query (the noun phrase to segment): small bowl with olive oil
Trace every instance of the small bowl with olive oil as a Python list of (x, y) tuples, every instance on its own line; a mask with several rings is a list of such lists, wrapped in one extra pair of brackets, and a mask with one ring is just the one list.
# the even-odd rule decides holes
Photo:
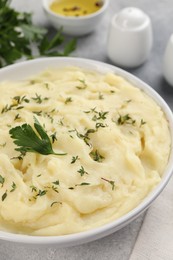
[(106, 11), (108, 6), (109, 0), (54, 0), (43, 0), (43, 7), (46, 14), (48, 18), (52, 24), (56, 29), (60, 29), (62, 26), (64, 34), (79, 36), (83, 35), (88, 34), (95, 30), (95, 29), (101, 20)]

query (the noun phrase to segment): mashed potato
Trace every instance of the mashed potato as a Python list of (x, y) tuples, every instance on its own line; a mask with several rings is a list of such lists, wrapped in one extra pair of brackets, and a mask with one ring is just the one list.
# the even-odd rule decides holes
[[(79, 232), (103, 225), (122, 216), (137, 206), (160, 181), (169, 158), (171, 139), (167, 121), (161, 108), (148, 96), (144, 92), (133, 86), (120, 76), (110, 74), (104, 75), (74, 67), (47, 70), (33, 78), (19, 82), (1, 82), (0, 87), (1, 91), (0, 102), (0, 141), (0, 229), (8, 231), (33, 235), (61, 235)], [(23, 154), (15, 150), (17, 146), (9, 133), (10, 129), (28, 123), (34, 130), (34, 115), (45, 130), (51, 141), (53, 149), (56, 153), (67, 153), (63, 155), (44, 155), (34, 152), (27, 152)], [(30, 137), (31, 145), (34, 140)]]

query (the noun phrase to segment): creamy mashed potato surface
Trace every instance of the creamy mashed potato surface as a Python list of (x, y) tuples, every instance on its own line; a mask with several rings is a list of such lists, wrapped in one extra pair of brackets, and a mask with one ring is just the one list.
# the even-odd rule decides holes
[[(167, 121), (161, 108), (148, 96), (142, 91), (131, 84), (121, 77), (113, 74), (104, 75), (76, 67), (67, 67), (47, 70), (31, 79), (15, 82), (1, 82), (0, 87), (1, 91), (0, 100), (0, 205), (0, 229), (8, 231), (33, 235), (61, 235), (79, 232), (103, 225), (120, 217), (136, 207), (160, 181), (169, 158), (171, 139)], [(10, 129), (28, 123), (34, 130), (34, 115), (44, 128), (51, 140), (53, 149), (56, 153), (66, 153), (66, 155), (44, 155), (33, 152), (27, 152), (25, 156), (21, 155), (9, 133)]]

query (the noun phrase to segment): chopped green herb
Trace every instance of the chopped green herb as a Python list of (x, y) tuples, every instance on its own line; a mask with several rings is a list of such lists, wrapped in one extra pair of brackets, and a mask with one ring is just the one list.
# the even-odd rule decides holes
[(99, 112), (95, 112), (97, 111), (94, 112), (98, 114), (96, 115), (94, 115), (92, 119), (94, 121), (101, 120), (105, 120), (107, 118), (107, 114), (110, 113), (108, 111), (104, 112), (103, 111)]
[(53, 144), (56, 140), (57, 142), (56, 132), (54, 133), (50, 136), (52, 138), (52, 142)]
[(42, 111), (34, 111), (32, 112), (38, 116), (42, 116)]
[(47, 190), (39, 190), (37, 195), (35, 196), (40, 196), (40, 197), (45, 195), (47, 192)]
[(37, 192), (37, 188), (33, 185), (30, 186), (32, 192)]
[(29, 103), (29, 99), (25, 98), (27, 97), (25, 96), (20, 97), (22, 96), (16, 96), (11, 99), (13, 99), (13, 103), (10, 105), (8, 105), (8, 104), (3, 107), (1, 111), (2, 114), (7, 112), (11, 110), (18, 110), (23, 108), (25, 106), (21, 106), (21, 105), (23, 102), (28, 103)]
[(24, 151), (20, 151), (20, 155), (16, 157), (12, 157), (11, 159), (14, 159), (23, 160), (23, 159), (26, 154), (26, 152)]
[(85, 80), (83, 80), (79, 79), (79, 80), (82, 84), (82, 86), (76, 86), (77, 89), (82, 90), (87, 88), (87, 84), (86, 84)]
[(78, 132), (78, 137), (84, 140), (84, 142), (88, 145), (89, 145), (88, 141), (90, 140), (89, 135), (89, 134), (94, 133), (97, 131), (94, 129), (88, 129), (84, 135), (83, 134), (79, 134)]
[(84, 182), (83, 182), (79, 184), (74, 185), (77, 186), (85, 186), (90, 185), (90, 183)]
[(125, 103), (129, 103), (133, 101), (130, 99), (125, 101), (127, 102)]
[(57, 190), (57, 186), (56, 188), (53, 184), (51, 187), (53, 191), (57, 192), (58, 193), (59, 193), (58, 188)]
[(61, 202), (55, 201), (51, 203), (50, 207), (52, 207), (54, 205), (60, 203), (58, 204), (63, 204)]
[(79, 156), (73, 156), (71, 162), (71, 164), (74, 164), (79, 158)]
[(35, 97), (32, 97), (32, 101), (33, 99), (36, 103), (40, 104), (44, 101), (46, 101), (50, 99), (47, 97), (42, 98), (40, 94), (39, 96), (36, 92)]
[(95, 133), (97, 131), (94, 129), (88, 129), (85, 134), (85, 136), (87, 136), (92, 133)]
[(91, 113), (97, 113), (96, 108), (96, 107), (93, 108), (87, 111), (85, 111), (83, 112), (88, 114)]
[(14, 121), (20, 119), (21, 119), (20, 115), (18, 114), (17, 114), (14, 119)]
[(133, 120), (129, 115), (130, 114), (127, 114), (123, 116), (121, 115), (119, 115), (119, 118), (117, 120), (117, 124), (120, 125), (129, 124), (134, 125), (136, 121), (137, 120)]
[(49, 90), (49, 84), (48, 83), (44, 83), (44, 86), (47, 87), (45, 88)]
[(115, 188), (115, 181), (109, 180), (105, 178), (100, 178), (103, 180), (107, 182), (112, 186), (112, 190), (116, 189)]
[(80, 173), (81, 176), (85, 175), (83, 174), (88, 174), (85, 170), (83, 166), (81, 166), (81, 168), (76, 172)]
[(64, 118), (63, 118), (59, 120), (59, 125), (64, 126), (64, 121), (63, 123)]
[(0, 175), (0, 183), (2, 186), (2, 188), (5, 181), (5, 178)]
[(28, 124), (23, 124), (22, 126), (18, 126), (14, 128), (10, 129), (9, 133), (11, 136), (14, 140), (15, 138), (14, 143), (19, 147), (14, 150), (21, 152), (21, 153), (25, 152), (33, 152), (38, 153), (44, 155), (54, 154), (55, 155), (66, 155), (66, 153), (56, 153), (53, 151), (51, 142), (49, 137), (46, 132), (37, 119), (37, 118), (34, 117), (34, 125), (36, 132), (37, 130), (37, 135), (35, 132), (32, 127)]
[(102, 162), (104, 158), (98, 151), (99, 150), (94, 150), (96, 151), (92, 151), (90, 154), (94, 161), (101, 162)]
[(140, 127), (145, 124), (147, 123), (142, 119), (141, 119), (140, 123)]
[(13, 181), (12, 188), (10, 191), (10, 192), (14, 192), (16, 188), (17, 187), (15, 183)]
[(26, 96), (16, 96), (12, 98), (17, 102), (17, 105), (22, 104), (22, 102), (29, 103), (29, 99), (26, 98)]
[(59, 180), (58, 180), (54, 182), (51, 182), (56, 185), (59, 185)]
[(96, 123), (96, 127), (95, 125), (96, 129), (100, 128), (104, 128), (107, 127), (107, 124), (99, 123), (100, 122)]
[(73, 101), (71, 97), (67, 97), (69, 98), (66, 98), (65, 103), (66, 104), (67, 104)]
[(17, 109), (15, 110), (19, 110), (24, 108), (24, 106), (19, 106), (15, 108)]
[(7, 196), (7, 190), (2, 196), (1, 198), (3, 202), (6, 198)]
[(11, 109), (17, 105), (11, 104), (13, 105), (6, 105), (2, 108), (1, 113), (2, 114), (7, 112), (11, 110), (13, 110)]

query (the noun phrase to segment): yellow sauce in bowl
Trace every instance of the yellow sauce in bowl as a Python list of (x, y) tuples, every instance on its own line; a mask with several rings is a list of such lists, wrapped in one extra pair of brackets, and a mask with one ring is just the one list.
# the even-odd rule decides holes
[(65, 16), (75, 16), (75, 17), (88, 15), (98, 11), (103, 5), (103, 3), (102, 1), (92, 0), (58, 0), (53, 2), (52, 2), (50, 6), (50, 10), (57, 14), (59, 14)]

